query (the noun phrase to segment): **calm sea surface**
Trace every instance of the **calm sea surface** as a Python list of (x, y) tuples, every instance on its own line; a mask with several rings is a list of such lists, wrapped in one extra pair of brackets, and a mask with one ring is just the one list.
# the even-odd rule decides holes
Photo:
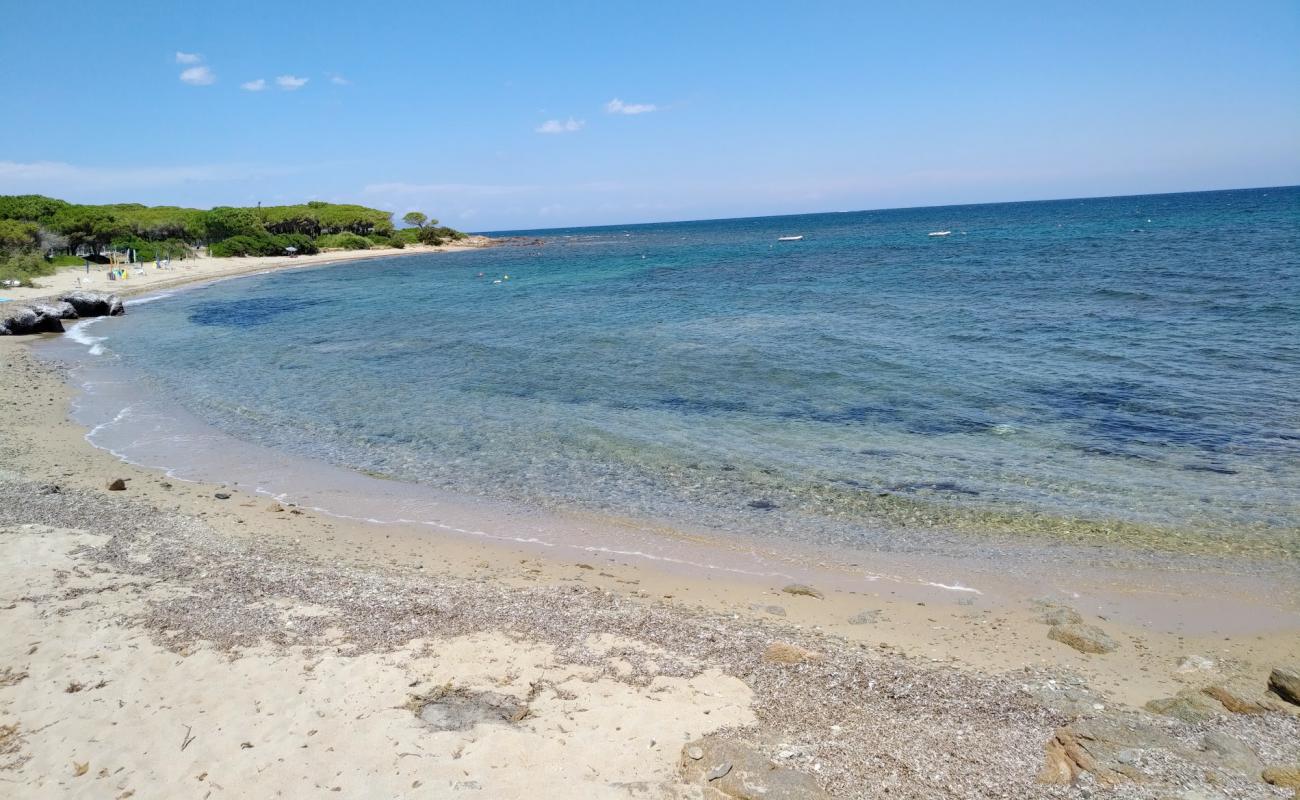
[(472, 496), (681, 522), (773, 538), (822, 543), (920, 545), (930, 536), (1025, 536), (1300, 559), (1300, 188), (1286, 188), (558, 230), (538, 233), (543, 245), (391, 259), (228, 281), (134, 306), (127, 316), (91, 328), (145, 387), (238, 438), (368, 472)]

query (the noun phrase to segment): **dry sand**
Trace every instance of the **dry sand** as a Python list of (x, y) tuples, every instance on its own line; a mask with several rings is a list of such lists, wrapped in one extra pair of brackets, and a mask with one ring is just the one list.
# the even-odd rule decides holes
[[(1292, 709), (1263, 693), (1271, 667), (1300, 661), (1300, 625), (1279, 623), (1226, 638), (1220, 629), (1084, 616), (1119, 643), (1115, 653), (1088, 656), (1050, 638), (1031, 596), (982, 597), (967, 606), (940, 590), (924, 600), (871, 591), (827, 591), (824, 598), (783, 593), (778, 583), (674, 573), (613, 557), (585, 564), (542, 558), (531, 550), (329, 518), (226, 487), (176, 481), (93, 449), (67, 417), (69, 391), (56, 370), (35, 360), (21, 339), (0, 342), (0, 795), (8, 797), (297, 797), (335, 791), (346, 797), (719, 797), (678, 781), (682, 744), (719, 730), (782, 765), (811, 775), (836, 797), (1259, 797), (1290, 797), (1260, 782), (1258, 766), (1300, 760), (1300, 722)], [(1140, 741), (1094, 735), (1096, 762), (1139, 772), (1141, 781), (1104, 769), (1079, 774), (1076, 786), (1039, 782), (1046, 744), (1060, 726), (1117, 725)], [(1141, 712), (1146, 700), (1225, 685), (1265, 710), (1242, 716), (1215, 705), (1208, 717), (1191, 723)], [(1255, 758), (1224, 756), (1205, 744), (1207, 735), (1231, 738)], [(765, 654), (776, 641), (816, 654), (789, 664)], [(1115, 578), (1114, 592), (1139, 596), (1142, 589)], [(106, 491), (108, 479), (127, 478), (127, 491)], [(1290, 606), (1269, 609), (1278, 620), (1296, 619)], [(862, 611), (875, 612), (873, 622), (849, 622)]]
[[(88, 273), (83, 267), (64, 267), (53, 275), (35, 279), (33, 287), (0, 288), (0, 296), (19, 303), (52, 297), (80, 289), (115, 293), (121, 296), (129, 296), (185, 284), (267, 271), (306, 267), (376, 258), (471, 250), (489, 245), (491, 241), (485, 237), (474, 236), (460, 243), (439, 246), (413, 245), (403, 248), (381, 248), (351, 251), (333, 251), (295, 257), (255, 257), (217, 258), (205, 256), (173, 260), (169, 269), (158, 269), (153, 262), (122, 266), (129, 271), (128, 278), (110, 281), (107, 276), (107, 267), (92, 264)], [(133, 274), (137, 269), (142, 270), (142, 275)]]

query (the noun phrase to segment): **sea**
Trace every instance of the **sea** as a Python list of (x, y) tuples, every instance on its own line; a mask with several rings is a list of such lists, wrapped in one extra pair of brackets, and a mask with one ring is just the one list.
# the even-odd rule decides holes
[[(764, 542), (866, 550), (938, 551), (1029, 542), (1139, 553), (1300, 561), (1300, 187), (1276, 188), (506, 232), (507, 244), (481, 250), (387, 258), (244, 277), (131, 301), (126, 316), (80, 324), (62, 346), (79, 352), (77, 418), (91, 429), (89, 439), (126, 459), (212, 480), (243, 481), (272, 496), (301, 501), (311, 485), (285, 464), (318, 464), (371, 481), (312, 500), (324, 510), (381, 521), (422, 519), (449, 499), (650, 521), (655, 525)], [(251, 456), (223, 456), (220, 441), (292, 458), (249, 474)], [(362, 511), (366, 484), (401, 487)]]

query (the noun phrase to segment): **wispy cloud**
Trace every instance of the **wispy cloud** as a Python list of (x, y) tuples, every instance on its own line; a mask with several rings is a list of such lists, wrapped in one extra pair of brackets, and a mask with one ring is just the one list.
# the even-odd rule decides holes
[(181, 64), (196, 64), (202, 61), (202, 56), (194, 53), (188, 53), (181, 51), (177, 51), (175, 54), (175, 62)]
[(344, 86), (351, 85), (352, 81), (337, 73), (328, 73), (328, 77), (330, 82), (335, 85)]
[(189, 85), (200, 86), (210, 85), (216, 82), (216, 76), (208, 66), (196, 66), (186, 69), (181, 72), (179, 77), (181, 81)]
[(368, 184), (362, 190), (363, 194), (409, 197), (415, 196), (430, 197), (441, 196), (486, 197), (516, 195), (537, 191), (540, 187), (528, 185), (457, 184), (453, 183), (439, 184), (419, 184), (399, 182)]
[(276, 84), (283, 90), (289, 91), (296, 90), (308, 83), (309, 79), (304, 77), (299, 77), (292, 75), (280, 75), (275, 80)]
[(0, 161), (0, 194), (21, 194), (35, 191), (59, 195), (85, 197), (87, 193), (110, 192), (117, 196), (125, 189), (139, 189), (205, 182), (232, 182), (299, 173), (307, 168), (298, 166), (272, 166), (241, 164), (117, 167), (96, 167), (49, 161), (33, 162)]
[(585, 124), (585, 121), (577, 120), (571, 117), (564, 121), (554, 119), (548, 120), (534, 130), (538, 133), (545, 134), (554, 134), (571, 133), (581, 130)]
[(605, 109), (607, 113), (629, 115), (636, 115), (653, 112), (658, 110), (657, 106), (653, 104), (625, 103), (617, 98), (615, 98), (605, 104)]
[(253, 92), (259, 92), (264, 90), (267, 85), (265, 79), (259, 79), (248, 81), (241, 84), (242, 89)]

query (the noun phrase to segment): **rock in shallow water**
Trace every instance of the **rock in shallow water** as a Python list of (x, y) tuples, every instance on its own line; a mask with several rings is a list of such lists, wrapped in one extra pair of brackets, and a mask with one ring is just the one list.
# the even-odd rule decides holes
[(782, 588), (783, 593), (799, 596), (808, 596), (820, 599), (824, 599), (824, 594), (820, 591), (810, 586), (799, 584), (790, 584)]
[(1048, 633), (1049, 638), (1067, 645), (1081, 652), (1095, 654), (1103, 654), (1112, 652), (1118, 648), (1118, 644), (1103, 631), (1095, 626), (1080, 624), (1059, 624), (1053, 626)]
[(1040, 622), (1050, 625), (1069, 625), (1082, 623), (1083, 618), (1076, 610), (1068, 606), (1054, 604), (1046, 606), (1038, 618)]

